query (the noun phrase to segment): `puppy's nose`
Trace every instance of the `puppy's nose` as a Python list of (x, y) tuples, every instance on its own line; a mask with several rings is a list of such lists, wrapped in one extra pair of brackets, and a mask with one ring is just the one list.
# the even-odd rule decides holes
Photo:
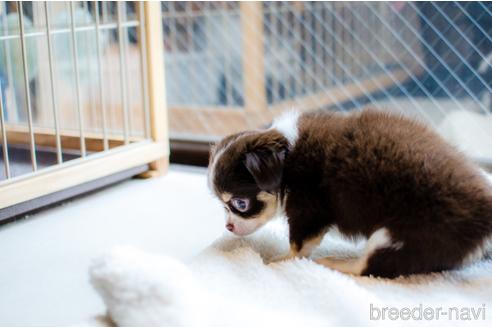
[(226, 229), (231, 232), (234, 230), (234, 225), (231, 223), (227, 223), (226, 225)]

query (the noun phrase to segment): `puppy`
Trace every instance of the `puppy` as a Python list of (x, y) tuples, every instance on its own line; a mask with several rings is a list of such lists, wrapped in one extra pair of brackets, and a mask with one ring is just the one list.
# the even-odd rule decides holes
[(308, 257), (329, 230), (335, 228), (348, 237), (366, 237), (367, 242), (363, 255), (355, 259), (321, 258), (315, 262), (339, 271), (356, 275), (370, 275), (392, 278), (401, 275), (432, 272), (456, 268), (482, 257), (492, 237), (492, 189), (479, 169), (427, 126), (405, 118), (373, 110), (348, 114), (323, 112), (284, 115), (267, 130), (242, 132), (226, 137), (217, 144), (211, 155), (208, 176), (210, 186), (224, 205), (228, 216), (226, 228), (240, 237), (252, 233), (278, 214), (286, 215), (289, 226), (290, 253), (286, 257)]

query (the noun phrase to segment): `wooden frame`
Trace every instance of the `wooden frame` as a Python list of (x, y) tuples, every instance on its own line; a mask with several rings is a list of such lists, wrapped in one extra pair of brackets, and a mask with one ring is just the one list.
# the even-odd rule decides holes
[[(28, 144), (30, 136), (27, 127), (15, 125), (6, 125), (7, 140), (9, 144), (19, 145)], [(40, 128), (38, 127), (34, 129), (34, 137), (36, 141), (36, 146), (49, 147), (56, 148), (56, 134), (54, 129), (50, 128)], [(61, 148), (71, 150), (79, 150), (80, 144), (79, 135), (76, 130), (60, 130), (62, 147)], [(87, 151), (104, 151), (103, 142), (103, 137), (102, 133), (86, 133), (85, 138)], [(108, 138), (109, 148), (113, 148), (124, 144), (123, 135), (109, 135)], [(129, 142), (135, 142), (144, 140), (145, 138), (131, 137)], [(0, 142), (2, 139), (0, 136)]]
[[(423, 69), (416, 59), (408, 60), (403, 67), (387, 56), (382, 59), (377, 56), (386, 54), (382, 50), (397, 46), (374, 47), (374, 51), (368, 51), (367, 47), (360, 48), (361, 35), (354, 36), (350, 28), (352, 22), (357, 20), (346, 3), (328, 3), (323, 7), (326, 11), (325, 18), (313, 15), (322, 8), (295, 1), (278, 9), (276, 3), (253, 2), (240, 2), (230, 15), (236, 15), (239, 7), (241, 42), (241, 66), (236, 88), (242, 99), (235, 102), (221, 101), (221, 105), (215, 105), (209, 100), (190, 101), (188, 106), (178, 103), (169, 106), (170, 130), (173, 138), (191, 138), (209, 140), (247, 129), (254, 129), (269, 124), (271, 120), (284, 110), (296, 109), (300, 112), (324, 108), (334, 108), (343, 109), (345, 103), (360, 99), (369, 99), (375, 94), (412, 79), (421, 74)], [(286, 34), (285, 30), (292, 30), (292, 35), (283, 39), (284, 45), (279, 47), (277, 38)], [(187, 17), (189, 13), (185, 11), (177, 13), (173, 10), (174, 14), (167, 17)], [(321, 28), (321, 19), (325, 19), (330, 33)], [(283, 17), (281, 23), (272, 19), (272, 13)], [(170, 45), (172, 51), (180, 55), (177, 47)], [(282, 85), (284, 96), (278, 97)], [(224, 51), (224, 55), (227, 60), (228, 52)], [(344, 16), (348, 22), (342, 24)], [(177, 36), (170, 33), (169, 38)], [(417, 52), (421, 47), (415, 46)], [(193, 16), (201, 14), (193, 12)]]
[[(0, 201), (0, 209), (39, 197), (68, 188), (115, 173), (146, 163), (166, 158), (165, 146), (164, 143), (148, 141), (142, 142), (119, 147), (108, 151), (92, 155), (88, 158), (74, 160), (42, 170), (32, 174), (27, 174), (19, 177), (4, 181), (0, 186), (2, 194)], [(168, 160), (163, 160), (165, 164)]]
[(149, 98), (151, 131), (151, 136), (154, 141), (162, 143), (167, 157), (163, 157), (150, 163), (151, 175), (157, 175), (165, 173), (168, 165), (169, 147), (167, 123), (167, 117), (165, 89), (165, 77), (162, 28), (161, 7), (161, 3), (157, 1), (149, 1), (144, 4), (146, 31), (147, 67)]
[[(171, 127), (171, 131), (179, 131), (180, 127), (177, 123), (187, 123), (188, 125), (182, 126), (183, 132), (193, 130), (195, 136), (212, 136), (217, 137), (242, 130), (249, 129), (268, 124), (271, 120), (284, 110), (292, 108), (301, 111), (306, 111), (335, 105), (335, 103), (342, 103), (361, 96), (368, 92), (375, 92), (381, 87), (391, 87), (397, 81), (402, 83), (408, 80), (411, 76), (405, 71), (401, 69), (393, 71), (390, 75), (386, 73), (382, 73), (359, 82), (333, 88), (327, 92), (322, 92), (282, 102), (267, 106), (266, 110), (253, 112), (246, 110), (241, 107), (170, 107), (169, 112)], [(416, 67), (412, 70), (414, 74), (420, 74), (420, 67)], [(251, 116), (254, 116), (255, 122), (251, 122)], [(182, 137), (178, 132), (177, 136)], [(207, 122), (206, 126), (203, 122)]]
[[(169, 145), (168, 141), (163, 56), (160, 2), (144, 2), (145, 22), (145, 31), (147, 54), (146, 62), (147, 70), (150, 123), (150, 140), (139, 141), (137, 137), (130, 140), (130, 144), (124, 145), (122, 136), (108, 136), (110, 147), (119, 146), (112, 149), (92, 154), (86, 157), (73, 160), (31, 173), (5, 180), (0, 183), (0, 209), (2, 209), (50, 194), (145, 164), (148, 164), (153, 175), (166, 173), (169, 161)], [(6, 130), (8, 143), (24, 143), (29, 136), (26, 127), (8, 126)], [(55, 146), (55, 133), (53, 129), (45, 129), (35, 128), (35, 136), (36, 144), (51, 147)], [(77, 132), (61, 131), (62, 143), (64, 147), (78, 149), (79, 139)], [(89, 151), (102, 151), (103, 141), (100, 134), (89, 134), (84, 137)]]
[(263, 2), (259, 1), (252, 1), (250, 2), (240, 2), (241, 22), (241, 27), (243, 34), (242, 38), (244, 83), (245, 110), (252, 113), (263, 111), (266, 109), (267, 105), (265, 82), (264, 44), (263, 19)]

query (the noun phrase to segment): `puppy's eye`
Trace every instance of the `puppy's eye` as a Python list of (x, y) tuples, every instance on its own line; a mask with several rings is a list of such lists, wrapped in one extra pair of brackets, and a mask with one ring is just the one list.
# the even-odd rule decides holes
[(232, 206), (237, 210), (241, 212), (244, 212), (248, 210), (249, 208), (249, 199), (245, 198), (232, 198), (231, 201)]

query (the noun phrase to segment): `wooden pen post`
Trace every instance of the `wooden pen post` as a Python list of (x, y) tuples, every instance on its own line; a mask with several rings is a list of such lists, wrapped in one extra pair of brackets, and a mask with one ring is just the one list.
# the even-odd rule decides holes
[(157, 1), (149, 1), (144, 3), (146, 44), (140, 46), (146, 46), (147, 50), (147, 64), (148, 94), (149, 100), (150, 122), (150, 130), (152, 141), (163, 143), (166, 156), (160, 159), (150, 163), (150, 172), (146, 175), (151, 176), (166, 174), (169, 162), (169, 148), (168, 123), (165, 78), (164, 55), (161, 9), (161, 3)]
[(242, 62), (244, 89), (244, 101), (246, 113), (246, 120), (249, 125), (256, 124), (257, 118), (258, 120), (267, 109), (267, 101), (265, 81), (265, 62), (264, 39), (263, 14), (263, 3), (258, 1), (252, 2), (240, 2), (242, 38), (242, 49), (243, 53)]

